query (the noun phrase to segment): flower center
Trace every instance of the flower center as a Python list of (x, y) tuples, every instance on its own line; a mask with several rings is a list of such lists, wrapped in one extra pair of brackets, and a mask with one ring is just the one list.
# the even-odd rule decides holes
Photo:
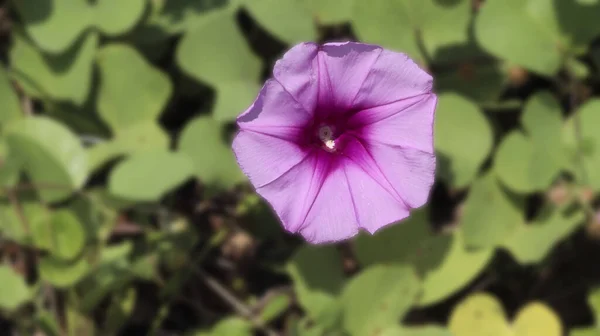
[(332, 152), (336, 151), (336, 145), (334, 133), (334, 128), (331, 126), (327, 125), (323, 125), (319, 127), (318, 132), (318, 137), (321, 142), (324, 149), (330, 152)]

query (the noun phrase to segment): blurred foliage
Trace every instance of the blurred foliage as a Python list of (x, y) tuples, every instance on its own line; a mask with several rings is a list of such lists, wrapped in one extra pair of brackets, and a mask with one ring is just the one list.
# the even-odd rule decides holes
[[(600, 24), (600, 0), (4, 0), (0, 2), (0, 272), (0, 328), (24, 335), (146, 335), (445, 336), (496, 335), (521, 336), (600, 336), (600, 273), (594, 271), (600, 252), (600, 216), (596, 215), (600, 188)], [(435, 146), (438, 163), (437, 181), (428, 206), (413, 212), (411, 217), (372, 236), (363, 233), (344, 244), (311, 247), (283, 231), (267, 205), (251, 190), (230, 149), (235, 117), (251, 104), (275, 62), (292, 44), (309, 40), (323, 42), (351, 39), (407, 53), (434, 76), (439, 99), (435, 127)]]

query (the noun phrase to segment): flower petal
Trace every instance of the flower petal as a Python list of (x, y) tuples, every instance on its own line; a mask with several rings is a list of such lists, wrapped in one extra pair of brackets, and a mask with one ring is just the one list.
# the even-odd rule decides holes
[[(320, 105), (324, 106), (335, 107), (342, 110), (351, 108), (354, 100), (370, 72), (371, 68), (381, 53), (383, 49), (377, 46), (352, 42), (346, 42), (344, 43), (328, 43), (323, 45), (319, 52), (319, 93)], [(329, 101), (324, 98), (329, 95)]]
[[(282, 85), (275, 80), (270, 79), (264, 85), (254, 103), (243, 113), (237, 119), (238, 126), (243, 130), (253, 130), (259, 132), (270, 134), (279, 134), (284, 128), (298, 128), (302, 127), (311, 120), (311, 115), (284, 89)], [(287, 133), (284, 129), (283, 134)]]
[(358, 130), (357, 134), (367, 142), (375, 141), (384, 144), (396, 146), (413, 148), (430, 153), (434, 153), (433, 135), (435, 110), (437, 102), (437, 97), (433, 94), (423, 95), (360, 111), (349, 119), (349, 125), (353, 128)]
[(373, 235), (377, 230), (401, 220), (409, 216), (409, 211), (404, 205), (396, 199), (385, 189), (358, 165), (351, 162), (345, 165), (345, 173), (350, 186), (350, 190), (359, 225)]
[(343, 169), (329, 153), (318, 151), (314, 151), (301, 162), (277, 179), (270, 183), (257, 189), (258, 193), (269, 202), (282, 222), (285, 229), (293, 234), (298, 232), (308, 241), (312, 243), (320, 243), (343, 240), (353, 236), (357, 233), (358, 229), (346, 178)]
[(418, 208), (427, 202), (431, 188), (434, 182), (436, 163), (436, 159), (434, 154), (411, 148), (404, 148), (397, 146), (391, 146), (374, 142), (367, 145), (367, 149), (370, 154), (387, 179), (407, 205), (411, 208)]
[(275, 64), (273, 71), (273, 76), (294, 98), (298, 102), (309, 112), (314, 111), (317, 101), (318, 79), (318, 74), (317, 55), (319, 47), (316, 43), (309, 42), (307, 43), (301, 43), (295, 46), (285, 53)]
[(353, 206), (353, 201), (350, 191), (350, 186), (347, 179), (343, 165), (338, 165), (332, 168), (327, 176), (308, 213), (304, 224), (300, 230), (300, 234), (309, 242), (314, 244), (318, 244), (341, 241), (355, 236), (359, 230), (356, 210)]
[(248, 177), (255, 188), (258, 188), (267, 184), (278, 178), (282, 175), (301, 162), (309, 153), (293, 143), (284, 139), (275, 136), (249, 131), (242, 130), (235, 136), (232, 147), (239, 165), (242, 170)]
[(432, 92), (433, 80), (432, 76), (424, 71), (405, 54), (387, 50), (383, 50), (381, 54), (371, 68), (370, 71), (356, 97), (353, 103), (354, 107), (362, 109), (388, 104), (396, 101)]

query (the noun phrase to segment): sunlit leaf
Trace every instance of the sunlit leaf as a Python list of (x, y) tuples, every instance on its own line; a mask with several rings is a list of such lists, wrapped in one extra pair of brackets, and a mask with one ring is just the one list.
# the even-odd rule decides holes
[(210, 186), (219, 187), (228, 187), (245, 179), (244, 178), (235, 160), (231, 150), (222, 139), (222, 129), (221, 125), (209, 117), (203, 116), (195, 119), (188, 123), (182, 133), (179, 144), (179, 150), (188, 154), (193, 161), (195, 175), (205, 183)]
[(97, 60), (100, 70), (100, 83), (98, 101), (98, 111), (105, 122), (114, 130), (119, 131), (143, 122), (155, 120), (163, 110), (172, 92), (172, 86), (167, 76), (163, 73), (149, 64), (135, 49), (123, 44), (113, 44), (105, 47), (98, 52)]
[(22, 113), (18, 97), (13, 88), (10, 82), (8, 74), (6, 69), (2, 66), (0, 66), (0, 125), (1, 125), (8, 121), (21, 117)]
[(193, 165), (191, 160), (187, 155), (180, 153), (175, 153), (163, 150), (141, 152), (133, 155), (120, 164), (113, 170), (109, 179), (109, 189), (112, 194), (121, 198), (142, 201), (157, 201), (167, 192), (181, 184), (192, 176), (193, 172)]
[(465, 243), (468, 247), (473, 247), (484, 248), (496, 246), (502, 242), (517, 229), (519, 224), (523, 223), (523, 199), (518, 196), (510, 194), (504, 190), (496, 178), (494, 173), (491, 172), (483, 177), (479, 178), (473, 183), (466, 202), (460, 228), (462, 230)]
[(482, 164), (491, 151), (493, 143), (493, 133), (489, 122), (476, 105), (456, 94), (444, 94), (439, 97), (435, 125), (435, 148), (438, 153), (439, 174), (453, 187), (465, 187), (476, 177)]
[(49, 118), (40, 116), (19, 120), (8, 125), (6, 129), (7, 142), (12, 152), (22, 164), (27, 174), (38, 187), (39, 194), (45, 201), (50, 202), (63, 200), (84, 185), (88, 174), (88, 161), (87, 156), (78, 138), (68, 129), (61, 124)]
[(316, 30), (314, 25), (309, 10), (301, 1), (293, 0), (254, 0), (245, 2), (245, 6), (249, 12), (259, 23), (276, 37), (289, 44), (294, 44), (299, 42), (315, 40), (316, 36)]
[(19, 83), (29, 95), (39, 98), (63, 100), (70, 101), (78, 105), (82, 105), (88, 97), (92, 83), (93, 60), (98, 42), (98, 35), (91, 32), (60, 54), (44, 54), (37, 50), (33, 44), (20, 34), (14, 34), (14, 46), (10, 49), (13, 71)]
[(343, 311), (343, 324), (346, 330), (353, 335), (373, 335), (376, 331), (380, 331), (395, 323), (407, 313), (414, 302), (420, 290), (420, 284), (412, 268), (398, 265), (376, 265), (368, 268), (348, 282), (341, 296)]
[(125, 2), (118, 0), (89, 1), (85, 0), (48, 0), (44, 1), (30, 0), (22, 0), (15, 2), (16, 9), (24, 21), (26, 31), (42, 49), (52, 53), (58, 53), (63, 51), (73, 44), (78, 37), (88, 28), (97, 27), (107, 35), (119, 35), (131, 29), (140, 18), (146, 5), (146, 0), (129, 0)]
[(0, 265), (0, 282), (3, 284), (0, 287), (0, 310), (9, 311), (15, 310), (30, 300), (33, 294), (27, 285), (24, 278), (7, 265)]
[(322, 316), (331, 306), (342, 289), (345, 282), (345, 278), (342, 267), (342, 260), (339, 252), (332, 246), (315, 247), (309, 246), (303, 246), (292, 258), (288, 263), (286, 268), (293, 281), (294, 289), (300, 303), (310, 316), (315, 319)]

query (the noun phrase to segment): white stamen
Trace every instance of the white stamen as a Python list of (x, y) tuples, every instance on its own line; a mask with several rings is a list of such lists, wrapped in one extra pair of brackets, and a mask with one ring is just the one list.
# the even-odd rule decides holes
[(329, 126), (321, 126), (318, 131), (318, 136), (319, 138), (323, 143), (325, 147), (328, 151), (335, 151), (336, 147), (332, 128)]

